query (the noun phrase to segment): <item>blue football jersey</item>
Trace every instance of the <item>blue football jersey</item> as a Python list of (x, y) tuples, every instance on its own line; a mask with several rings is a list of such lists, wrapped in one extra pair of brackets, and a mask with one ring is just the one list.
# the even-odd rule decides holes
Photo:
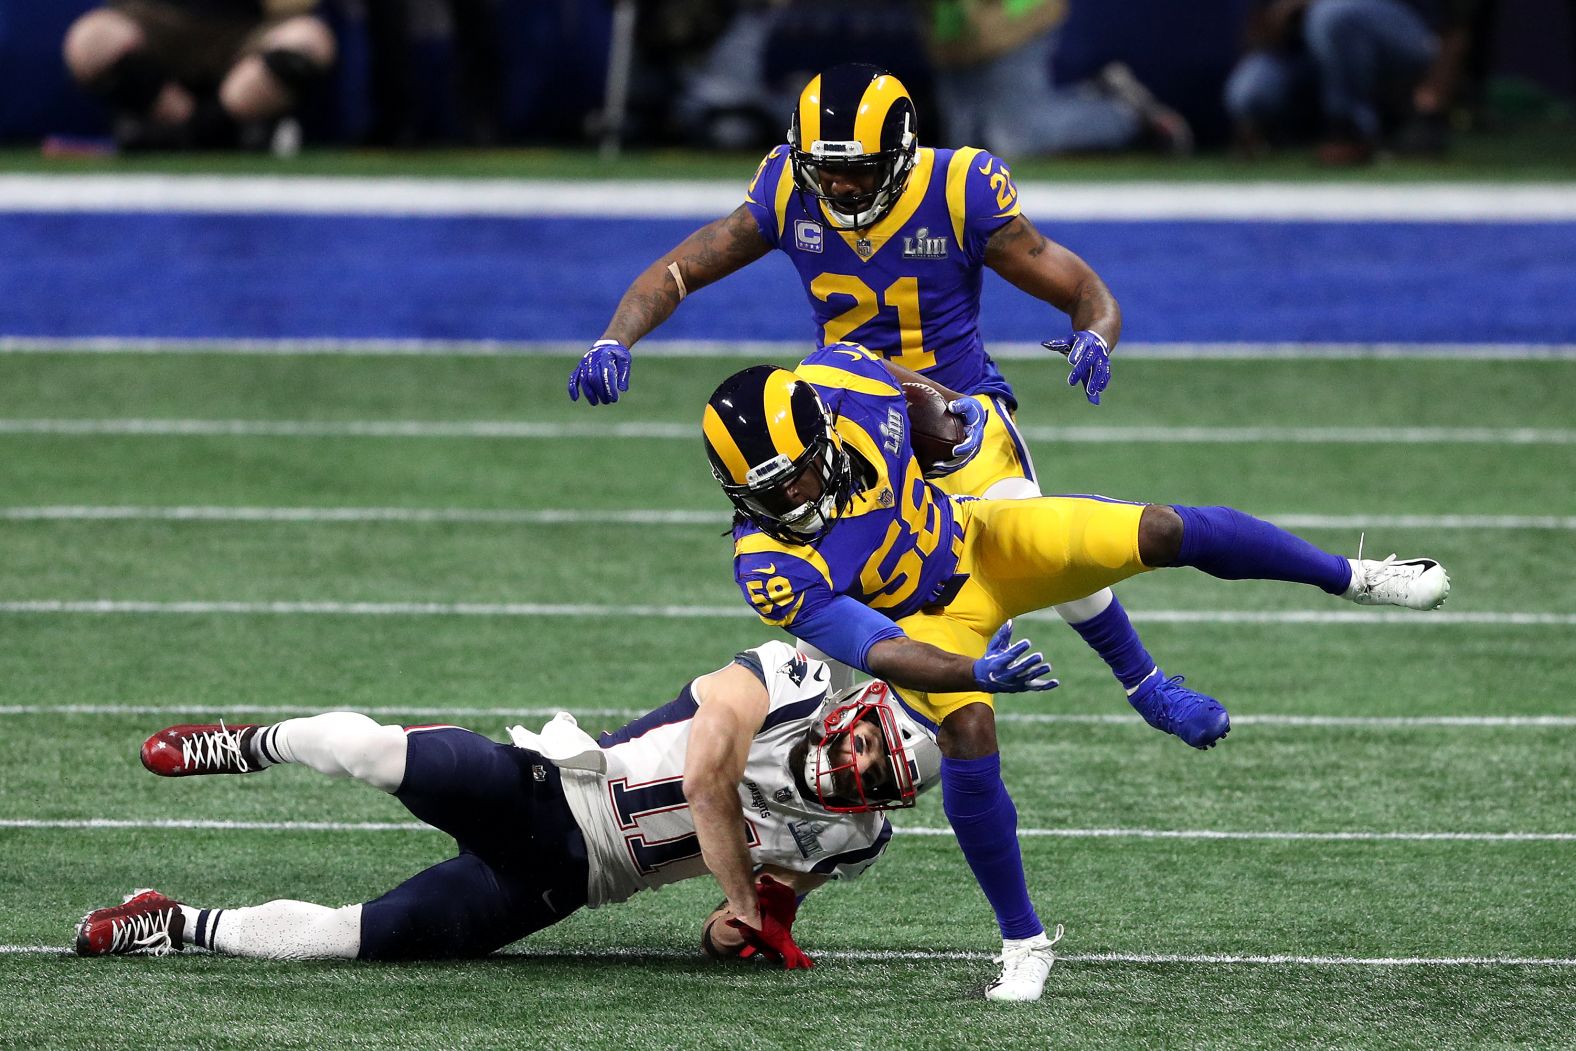
[(841, 661), (866, 670), (865, 655), (874, 642), (904, 634), (894, 622), (953, 593), (963, 581), (955, 575), (963, 541), (950, 498), (923, 478), (910, 444), (905, 398), (880, 357), (857, 345), (835, 344), (814, 351), (794, 372), (814, 387), (833, 415), (838, 437), (872, 473), (830, 530), (813, 545), (788, 544), (768, 536), (747, 522), (734, 528), (736, 582), (761, 619), (810, 642)]
[(801, 277), (818, 330), (818, 345), (855, 342), (959, 392), (999, 395), (1016, 405), (1012, 390), (984, 348), (978, 325), (985, 245), (991, 234), (1019, 214), (1018, 191), (1004, 162), (988, 152), (976, 149), (920, 149), (906, 187), (884, 219), (857, 234), (833, 224), (821, 200), (796, 189), (786, 144), (766, 155), (749, 186), (746, 203), (766, 240), (789, 257)]

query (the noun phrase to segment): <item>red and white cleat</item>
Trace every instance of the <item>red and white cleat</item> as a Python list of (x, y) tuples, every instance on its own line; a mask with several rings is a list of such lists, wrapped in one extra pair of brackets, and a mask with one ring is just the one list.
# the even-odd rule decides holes
[(258, 727), (255, 723), (228, 727), (222, 721), (217, 724), (187, 724), (172, 726), (159, 731), (145, 741), (141, 749), (141, 761), (146, 769), (160, 776), (179, 777), (203, 774), (235, 774), (255, 772), (265, 768), (253, 758), (248, 746)]
[(140, 889), (129, 894), (122, 905), (95, 910), (85, 915), (76, 928), (75, 952), (84, 956), (117, 955), (145, 955), (160, 956), (181, 951), (184, 919), (179, 903), (155, 890)]

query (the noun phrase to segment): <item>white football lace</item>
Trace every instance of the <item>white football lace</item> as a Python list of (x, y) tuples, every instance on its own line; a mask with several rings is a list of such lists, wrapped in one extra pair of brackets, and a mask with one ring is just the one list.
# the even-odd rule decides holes
[[(1030, 945), (1026, 942), (1009, 947), (1004, 945), (1002, 953), (992, 958), (992, 962), (1005, 964), (1005, 971), (1010, 972), (1016, 969), (1031, 953), (1043, 951), (1052, 948), (1062, 939), (1064, 932), (1063, 925), (1057, 924), (1054, 935), (1046, 945)], [(1008, 976), (1004, 972), (1003, 979)]]
[(142, 954), (160, 956), (176, 951), (170, 936), (168, 910), (158, 910), (111, 922), (112, 936), (110, 950), (111, 954)]
[(241, 748), (239, 732), (229, 730), (221, 719), (218, 730), (193, 734), (182, 741), (182, 760), (186, 768), (227, 770), (232, 769), (238, 772), (244, 772), (250, 767)]
[(1360, 592), (1366, 595), (1372, 595), (1395, 583), (1406, 583), (1415, 568), (1414, 566), (1396, 566), (1397, 555), (1393, 553), (1383, 560), (1374, 560), (1364, 566), (1364, 578)]

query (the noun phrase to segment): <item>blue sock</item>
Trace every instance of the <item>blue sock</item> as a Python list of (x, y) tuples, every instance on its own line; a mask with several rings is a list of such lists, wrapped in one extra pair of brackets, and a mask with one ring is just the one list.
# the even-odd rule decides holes
[(1125, 689), (1132, 690), (1156, 668), (1156, 663), (1144, 646), (1120, 602), (1113, 596), (1110, 605), (1099, 614), (1071, 626), (1106, 662)]
[(1309, 584), (1338, 596), (1350, 585), (1351, 567), (1344, 557), (1325, 552), (1306, 541), (1267, 522), (1225, 506), (1197, 507), (1172, 505), (1184, 522), (1181, 550), (1174, 565), (1192, 566), (1221, 579), (1270, 579)]
[(1001, 780), (999, 753), (976, 759), (964, 760), (943, 757), (941, 767), (943, 807), (967, 862), (996, 915), (1003, 938), (1018, 939), (1031, 937), (1044, 931), (1029, 897), (1017, 837), (1017, 811)]

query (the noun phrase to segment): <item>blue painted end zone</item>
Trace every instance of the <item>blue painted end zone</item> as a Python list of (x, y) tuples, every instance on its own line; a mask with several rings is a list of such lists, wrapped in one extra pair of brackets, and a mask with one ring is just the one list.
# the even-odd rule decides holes
[[(692, 220), (436, 218), (57, 213), (0, 215), (0, 335), (57, 337), (400, 338), (583, 341), (599, 335), (624, 286), (649, 261), (673, 246), (698, 224)], [(1046, 233), (1082, 254), (1106, 277), (1124, 306), (1127, 339), (1138, 341), (1251, 341), (1576, 343), (1576, 223), (1296, 223), (1190, 222), (1046, 223)], [(776, 255), (699, 293), (661, 331), (663, 338), (811, 341), (813, 334), (796, 277)], [(1057, 333), (1063, 324), (1055, 313), (992, 277), (986, 291), (985, 332), (993, 340), (1034, 341)]]

